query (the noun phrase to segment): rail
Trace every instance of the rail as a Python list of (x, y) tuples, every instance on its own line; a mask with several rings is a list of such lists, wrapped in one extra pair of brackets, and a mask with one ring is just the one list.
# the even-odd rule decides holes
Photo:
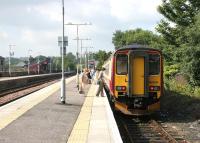
[[(42, 88), (43, 88), (58, 81), (59, 76), (52, 77), (52, 76), (46, 78), (42, 78), (42, 76), (39, 76), (43, 79), (41, 80), (32, 80), (34, 81), (30, 80), (33, 81), (28, 83), (30, 84), (24, 85), (22, 83), (22, 86), (16, 86), (9, 89), (9, 88), (6, 90), (2, 90), (4, 91), (0, 93), (0, 106), (2, 106), (13, 101), (23, 97)], [(66, 77), (74, 75), (74, 73), (66, 73)], [(29, 78), (34, 78), (34, 76), (32, 77), (28, 76), (30, 77), (26, 77)], [(24, 78), (25, 81), (27, 79), (25, 78)], [(12, 80), (13, 83), (13, 81), (17, 82), (14, 80)]]
[(130, 117), (122, 117), (119, 115), (120, 116), (116, 116), (118, 125), (123, 141), (127, 143), (169, 143), (186, 143), (188, 142), (184, 140), (183, 137), (176, 132), (169, 132), (165, 129), (163, 128), (161, 124), (154, 120), (141, 120), (137, 118), (133, 118), (131, 120)]

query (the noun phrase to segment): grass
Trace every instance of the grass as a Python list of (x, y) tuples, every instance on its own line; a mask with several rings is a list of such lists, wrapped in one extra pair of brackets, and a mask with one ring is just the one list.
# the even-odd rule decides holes
[(164, 84), (165, 82), (164, 87), (165, 85), (165, 90), (170, 91), (176, 92), (184, 95), (200, 98), (200, 87), (197, 86), (195, 87), (192, 86), (187, 83), (178, 83), (180, 82), (174, 79), (165, 79)]
[(165, 80), (165, 94), (162, 98), (161, 111), (163, 108), (163, 110), (168, 112), (172, 115), (170, 116), (177, 116), (181, 114), (184, 117), (191, 117), (197, 119), (199, 119), (200, 117), (200, 87), (193, 87), (190, 85), (186, 83), (181, 83), (177, 80), (173, 79), (167, 80), (169, 79)]

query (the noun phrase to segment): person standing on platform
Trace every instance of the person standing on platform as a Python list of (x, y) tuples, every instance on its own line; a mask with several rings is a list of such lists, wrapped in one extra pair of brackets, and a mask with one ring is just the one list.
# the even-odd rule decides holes
[(84, 70), (81, 77), (81, 91), (80, 89), (79, 93), (84, 93), (84, 87), (85, 89), (87, 82), (88, 84), (87, 70), (88, 69), (84, 69)]
[(96, 96), (100, 96), (99, 95), (101, 92), (101, 96), (104, 97), (104, 93), (103, 90), (104, 86), (103, 79), (103, 73), (104, 69), (103, 67), (101, 71), (100, 71), (97, 83), (99, 86)]
[(87, 72), (88, 82), (88, 84), (91, 84), (92, 77), (91, 76), (91, 71), (89, 69)]
[(90, 74), (93, 81), (94, 78), (95, 72), (95, 71), (92, 67)]
[(94, 75), (94, 76), (93, 80), (94, 78), (93, 83), (96, 84), (97, 84), (98, 79), (99, 75), (99, 69), (96, 69), (96, 71)]

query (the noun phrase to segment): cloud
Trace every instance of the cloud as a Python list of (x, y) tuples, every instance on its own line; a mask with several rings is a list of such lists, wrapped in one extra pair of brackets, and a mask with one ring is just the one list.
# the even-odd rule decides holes
[(110, 8), (111, 14), (112, 16), (117, 18), (117, 19), (125, 22), (130, 21), (136, 22), (145, 21), (147, 22), (152, 19), (153, 20), (157, 19), (157, 17), (159, 14), (157, 12), (157, 6), (162, 2), (159, 0), (139, 0), (141, 1), (135, 0), (123, 0), (125, 1), (119, 0), (110, 0), (111, 10)]
[(0, 39), (4, 39), (8, 38), (8, 34), (5, 32), (0, 32)]
[[(0, 0), (0, 7), (1, 11), (0, 16), (0, 55), (6, 55), (8, 54), (7, 50), (8, 44), (16, 44), (15, 50), (16, 56), (23, 56), (27, 54), (27, 49), (30, 48), (35, 52), (39, 51), (43, 54), (48, 56), (50, 55), (59, 56), (60, 51), (57, 42), (57, 37), (62, 34), (62, 9), (61, 0), (34, 0), (30, 1), (26, 0), (16, 0), (11, 2), (7, 0)], [(91, 38), (93, 41), (85, 41), (83, 46), (92, 46), (96, 48), (92, 50), (94, 51), (100, 50), (98, 49), (109, 51), (114, 49), (112, 42), (112, 34), (118, 29), (124, 30), (133, 29), (138, 27), (153, 30), (157, 22), (160, 20), (161, 16), (157, 12), (156, 7), (160, 4), (161, 0), (112, 0), (65, 0), (65, 23), (71, 22), (76, 23), (92, 22), (92, 26), (79, 26), (79, 38)], [(76, 38), (76, 26), (65, 26), (65, 33), (69, 38), (69, 45), (66, 51), (76, 53), (76, 41), (72, 39)]]
[(45, 3), (40, 5), (32, 6), (34, 7), (30, 7), (27, 9), (31, 12), (35, 12), (38, 13), (43, 17), (49, 17), (47, 18), (53, 21), (57, 21), (60, 22), (62, 21), (61, 8), (60, 10), (61, 4), (57, 2), (48, 2), (50, 3)]

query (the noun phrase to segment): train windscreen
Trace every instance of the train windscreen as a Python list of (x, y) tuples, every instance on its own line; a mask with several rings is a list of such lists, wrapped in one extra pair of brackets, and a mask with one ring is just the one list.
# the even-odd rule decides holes
[(156, 75), (160, 74), (160, 55), (151, 54), (150, 56), (149, 54), (149, 75)]
[(116, 58), (116, 67), (117, 71), (116, 69), (117, 73), (117, 74), (124, 75), (128, 73), (128, 56), (123, 54), (118, 54)]

